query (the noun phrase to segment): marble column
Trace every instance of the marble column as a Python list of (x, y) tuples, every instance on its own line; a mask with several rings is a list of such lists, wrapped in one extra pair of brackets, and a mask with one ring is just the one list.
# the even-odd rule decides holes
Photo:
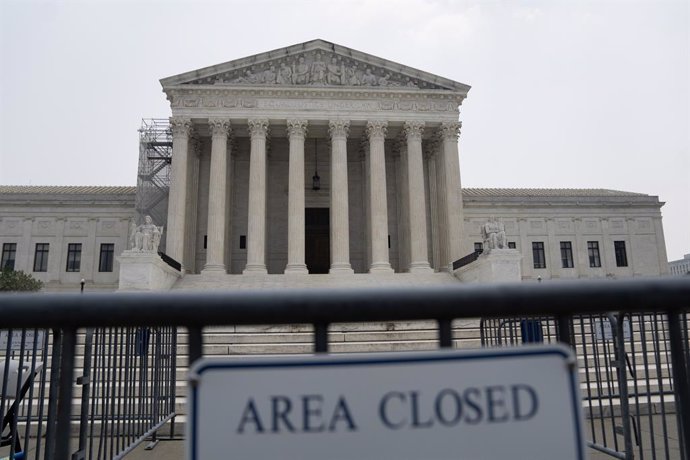
[(188, 151), (187, 181), (186, 186), (187, 190), (185, 220), (185, 235), (184, 254), (182, 264), (186, 273), (198, 273), (196, 256), (198, 244), (197, 231), (198, 203), (199, 179), (199, 171), (200, 157), (202, 149), (202, 142), (199, 137), (195, 136), (190, 139), (190, 147)]
[(267, 274), (265, 259), (266, 233), (266, 140), (268, 132), (268, 119), (249, 119), (248, 124), (251, 139), (250, 150), (248, 208), (247, 263), (242, 274)]
[(225, 253), (226, 218), (227, 178), (227, 169), (229, 160), (228, 143), (228, 138), (231, 132), (230, 122), (226, 119), (212, 118), (208, 120), (211, 133), (211, 154), (209, 188), (207, 242), (207, 259), (202, 273), (226, 273), (226, 268), (224, 263)]
[(440, 127), (439, 134), (441, 145), (439, 163), (440, 168), (438, 172), (442, 177), (443, 191), (444, 197), (440, 201), (443, 207), (442, 211), (445, 228), (440, 232), (443, 239), (440, 265), (452, 272), (452, 263), (464, 255), (461, 247), (464, 227), (464, 220), (463, 203), (461, 197), (461, 188), (458, 145), (458, 139), (461, 126), (461, 122), (443, 122)]
[(180, 263), (183, 263), (185, 234), (187, 185), (187, 176), (189, 143), (193, 130), (192, 121), (188, 118), (172, 117), (170, 121), (173, 135), (173, 148), (171, 170), (171, 180), (169, 194), (166, 245), (167, 255)]
[(417, 273), (432, 272), (428, 258), (428, 253), (426, 207), (424, 180), (424, 173), (422, 153), (422, 133), (424, 126), (424, 122), (413, 121), (404, 123), (404, 130), (407, 142), (407, 165), (409, 208), (410, 254), (410, 273)]
[(307, 128), (307, 120), (287, 120), (287, 128), (289, 139), (289, 165), (288, 208), (288, 262), (285, 270), (285, 274), (307, 274), (308, 272), (305, 262), (305, 180), (304, 155), (305, 139)]
[(343, 120), (331, 120), (329, 124), (329, 131), (331, 138), (331, 156), (330, 227), (331, 263), (329, 273), (340, 274), (346, 274), (353, 273), (350, 263), (349, 252), (349, 219), (348, 186), (347, 137), (349, 130), (349, 121)]
[(387, 129), (387, 121), (371, 121), (367, 123), (366, 131), (369, 141), (369, 198), (370, 220), (371, 263), (369, 273), (393, 273), (389, 260), (388, 239), (388, 221), (386, 175), (384, 142)]

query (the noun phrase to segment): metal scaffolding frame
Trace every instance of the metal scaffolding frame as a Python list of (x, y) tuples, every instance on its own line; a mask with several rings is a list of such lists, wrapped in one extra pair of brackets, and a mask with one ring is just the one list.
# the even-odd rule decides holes
[[(135, 206), (137, 213), (138, 223), (142, 223), (146, 215), (150, 215), (155, 223), (167, 227), (167, 211), (170, 180), (172, 152), (172, 132), (168, 119), (151, 118), (143, 119), (139, 131), (139, 158)], [(162, 241), (160, 250), (164, 252), (164, 241)]]

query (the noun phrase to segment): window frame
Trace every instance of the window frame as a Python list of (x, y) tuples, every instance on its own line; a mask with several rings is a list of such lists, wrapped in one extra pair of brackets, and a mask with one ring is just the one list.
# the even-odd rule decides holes
[[(98, 269), (99, 273), (104, 273), (113, 272), (114, 260), (114, 243), (100, 243), (99, 260), (99, 265)], [(104, 262), (105, 264), (105, 270), (104, 267)]]
[(532, 242), (532, 246), (533, 266), (534, 269), (547, 269), (546, 261), (545, 246), (543, 241), (536, 241)]
[(35, 243), (34, 259), (33, 264), (33, 272), (43, 273), (48, 271), (49, 249), (50, 243)]
[(16, 262), (17, 243), (5, 242), (7, 243), (3, 243), (1, 260), (0, 261), (0, 269), (4, 270), (7, 269), (14, 270)]
[(600, 250), (599, 241), (588, 241), (587, 245), (589, 264), (590, 268), (601, 268), (601, 254)]
[(65, 272), (80, 272), (81, 258), (82, 247), (82, 243), (68, 243)]
[(628, 267), (628, 262), (626, 244), (626, 240), (614, 240), (614, 250), (616, 262), (616, 267)]
[(574, 261), (572, 245), (572, 241), (560, 241), (560, 249), (562, 268), (574, 268)]

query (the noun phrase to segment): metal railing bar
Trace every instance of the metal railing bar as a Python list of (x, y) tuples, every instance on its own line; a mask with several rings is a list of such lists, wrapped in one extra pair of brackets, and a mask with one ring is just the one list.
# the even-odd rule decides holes
[(61, 354), (63, 341), (63, 332), (59, 329), (53, 329), (53, 347), (51, 357), (51, 368), (49, 396), (46, 435), (45, 441), (46, 459), (51, 460), (55, 452), (55, 443), (56, 415), (57, 411), (56, 404), (58, 396), (58, 380), (60, 373), (59, 363), (61, 358)]
[(113, 459), (114, 460), (120, 459), (124, 457), (135, 449), (144, 441), (150, 436), (166, 424), (170, 420), (175, 417), (175, 414), (169, 414), (159, 422), (150, 428), (132, 442), (123, 451), (118, 453)]
[(452, 348), (453, 345), (452, 340), (452, 320), (448, 319), (439, 319), (438, 322), (439, 346), (442, 348)]
[[(657, 379), (657, 385), (663, 390), (663, 385), (661, 373), (661, 355), (662, 353), (661, 346), (658, 335), (660, 329), (665, 344), (667, 343), (666, 332), (663, 319), (661, 321), (661, 328), (659, 328), (659, 315), (653, 314), (654, 319), (655, 331), (657, 335), (654, 342), (654, 346), (656, 351)], [(669, 454), (668, 450), (669, 446), (668, 431), (666, 420), (666, 406), (664, 397), (665, 395), (663, 391), (659, 398), (661, 399), (660, 408), (662, 419), (662, 436), (667, 460), (669, 460)], [(668, 363), (668, 353), (664, 344), (664, 354)], [(653, 458), (656, 459), (656, 452), (653, 452)]]
[(314, 323), (314, 353), (328, 353), (328, 331), (329, 323)]
[(676, 402), (679, 408), (676, 412), (680, 413), (681, 425), (679, 431), (682, 435), (682, 444), (686, 447), (690, 445), (690, 387), (689, 376), (683, 349), (682, 334), (680, 323), (680, 315), (675, 312), (669, 312), (667, 316), (668, 320), (671, 352), (672, 367), (672, 371), (676, 386), (675, 390), (676, 394)]
[[(120, 293), (116, 296), (105, 294), (19, 294), (5, 296), (0, 307), (0, 315), (8, 328), (54, 327), (125, 326), (175, 325), (274, 324), (358, 322), (450, 318), (563, 315), (613, 311), (643, 312), (686, 309), (690, 295), (690, 278), (660, 278), (656, 279), (558, 281), (536, 286), (524, 283), (443, 287), (346, 289), (233, 291), (192, 293)], [(97, 302), (99, 309), (88, 308)]]
[(615, 458), (621, 459), (625, 460), (627, 456), (625, 453), (621, 453), (617, 451), (601, 445), (588, 441), (587, 446), (595, 450), (599, 451)]
[(63, 331), (62, 349), (60, 358), (59, 392), (56, 422), (55, 439), (55, 456), (56, 460), (69, 460), (69, 449), (71, 417), (74, 370), (74, 360), (76, 344), (76, 328), (68, 328)]
[(192, 364), (198, 359), (202, 357), (203, 340), (202, 329), (200, 326), (188, 326), (188, 339), (189, 355), (188, 360), (189, 366), (191, 369)]

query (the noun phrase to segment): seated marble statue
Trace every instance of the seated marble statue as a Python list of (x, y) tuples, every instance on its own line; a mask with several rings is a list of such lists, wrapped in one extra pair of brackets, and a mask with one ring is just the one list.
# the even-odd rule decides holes
[(150, 252), (157, 253), (164, 227), (153, 225), (151, 216), (146, 215), (144, 224), (140, 225), (134, 229), (134, 241), (131, 248), (133, 251), (144, 252)]
[(481, 227), (484, 244), (484, 249), (486, 253), (493, 249), (503, 249), (507, 248), (505, 229), (504, 225), (493, 216)]

